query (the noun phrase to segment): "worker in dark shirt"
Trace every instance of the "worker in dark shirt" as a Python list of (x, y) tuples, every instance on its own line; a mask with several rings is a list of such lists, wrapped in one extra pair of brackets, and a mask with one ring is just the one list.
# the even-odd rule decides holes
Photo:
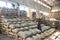
[(38, 22), (37, 27), (40, 31), (41, 30), (42, 33), (41, 24), (41, 18), (40, 18), (36, 21)]

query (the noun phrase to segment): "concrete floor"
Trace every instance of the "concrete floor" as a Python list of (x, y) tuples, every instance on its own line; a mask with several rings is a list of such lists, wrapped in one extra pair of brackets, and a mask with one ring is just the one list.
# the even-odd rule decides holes
[(12, 40), (10, 38), (2, 34), (0, 34), (0, 40)]

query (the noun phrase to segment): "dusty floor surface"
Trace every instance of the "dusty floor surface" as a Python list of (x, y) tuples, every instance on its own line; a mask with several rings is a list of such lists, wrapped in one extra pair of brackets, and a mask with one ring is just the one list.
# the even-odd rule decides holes
[(0, 34), (0, 40), (12, 40), (10, 38), (2, 34)]

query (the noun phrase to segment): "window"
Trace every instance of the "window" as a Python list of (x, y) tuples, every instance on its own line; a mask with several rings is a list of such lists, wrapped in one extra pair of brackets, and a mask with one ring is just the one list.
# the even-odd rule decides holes
[(24, 6), (22, 5), (20, 5), (19, 8), (20, 10), (24, 10)]
[(34, 9), (32, 9), (32, 12), (36, 12), (36, 10)]
[(0, 1), (0, 7), (9, 8), (13, 8), (11, 3), (8, 2)]
[(25, 5), (20, 5), (19, 9), (21, 10), (28, 11), (28, 7), (24, 6)]
[(7, 3), (7, 8), (13, 8), (12, 4), (11, 3)]
[(6, 7), (6, 2), (2, 1), (0, 1), (0, 7)]

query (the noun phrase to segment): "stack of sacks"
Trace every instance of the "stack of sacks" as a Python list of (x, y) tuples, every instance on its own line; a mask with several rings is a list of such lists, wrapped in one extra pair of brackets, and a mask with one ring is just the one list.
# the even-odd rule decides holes
[(39, 34), (35, 34), (37, 35), (32, 35), (32, 37), (29, 37), (25, 39), (27, 40), (41, 40), (41, 35)]
[(22, 19), (16, 18), (18, 22), (19, 21)]
[(36, 40), (38, 39), (39, 40), (37, 36), (32, 36), (33, 39)]
[(40, 33), (41, 31), (39, 29), (35, 28), (36, 29), (32, 29), (37, 33)]
[(40, 38), (45, 38), (45, 34), (43, 33), (42, 32), (40, 36), (42, 37)]
[(20, 29), (18, 28), (14, 28), (16, 29), (12, 29), (12, 32), (16, 34), (16, 32), (17, 34)]
[(20, 22), (16, 22), (20, 24), (22, 22), (18, 21)]
[(29, 31), (24, 31), (24, 32), (26, 36), (27, 37), (33, 34)]
[(13, 22), (13, 20), (11, 19), (7, 19), (7, 22)]
[(42, 24), (41, 24), (42, 27), (46, 25)]
[(25, 38), (31, 35), (33, 35), (31, 31), (20, 31), (19, 33), (18, 31), (18, 36), (23, 37), (21, 38)]
[(21, 22), (19, 21), (17, 22), (12, 22), (12, 24), (21, 24)]
[(56, 40), (60, 40), (60, 34), (57, 39), (56, 37)]
[(27, 24), (31, 25), (35, 25), (37, 23), (31, 22)]
[(28, 24), (26, 23), (21, 24), (24, 26), (28, 26)]
[(30, 32), (28, 31), (20, 31), (19, 33), (18, 31), (18, 36), (22, 38), (25, 38), (33, 33)]
[(19, 37), (18, 40), (22, 40), (24, 39)]
[(20, 27), (20, 30), (24, 30), (23, 26), (21, 29)]
[(1, 23), (2, 26), (3, 24), (3, 28), (8, 28), (8, 25), (11, 23), (7, 22), (9, 23)]
[(10, 24), (9, 28), (12, 29), (14, 29), (16, 27), (12, 24)]
[(4, 23), (8, 22), (6, 21), (8, 20), (4, 18), (3, 17), (1, 22)]
[[(12, 18), (7, 19), (9, 18), (6, 19), (5, 17), (5, 20), (1, 21), (4, 23), (4, 27), (7, 28), (6, 31), (6, 33), (7, 31), (9, 35), (17, 35), (22, 38), (25, 38), (34, 34), (41, 33), (39, 32), (41, 31), (36, 28), (34, 27), (36, 27), (38, 26), (33, 24), (37, 24), (36, 23), (29, 21), (27, 22), (26, 23), (24, 18), (24, 22), (23, 20), (21, 24), (20, 20), (21, 22), (21, 19), (17, 18), (19, 19), (15, 18), (10, 19)], [(30, 29), (31, 30), (25, 31), (21, 31), (26, 29)], [(32, 25), (32, 26), (28, 26), (28, 25)], [(35, 28), (36, 29), (31, 29), (33, 28)], [(5, 24), (6, 24), (6, 25), (5, 26)], [(35, 26), (33, 26), (33, 25), (34, 25)], [(19, 39), (20, 39), (20, 38), (19, 37)], [(34, 39), (33, 38), (33, 40), (34, 40)]]
[(45, 38), (44, 40), (53, 40), (51, 39)]
[[(25, 38), (33, 34), (31, 33), (33, 32), (28, 31), (24, 31), (21, 33), (20, 31), (18, 34), (20, 37)], [(23, 33), (23, 34), (22, 35), (22, 33)], [(20, 36), (20, 34), (21, 34), (21, 35)]]
[(56, 29), (52, 28), (48, 31), (48, 34), (52, 34), (55, 30)]
[(37, 25), (32, 26), (35, 27), (37, 27)]
[(29, 27), (24, 27), (24, 29), (29, 29)]
[(45, 36), (49, 36), (51, 34), (56, 30), (52, 28), (53, 29), (47, 30), (49, 31), (44, 32)]
[(29, 24), (31, 21), (28, 21)]
[(20, 20), (19, 22), (24, 23), (25, 21)]
[(20, 24), (12, 24), (16, 27), (14, 28), (20, 28)]
[(48, 31), (44, 32), (44, 36), (49, 36), (48, 32), (46, 32)]
[(42, 36), (41, 38), (41, 34), (36, 34), (38, 40), (41, 40)]
[(22, 27), (23, 29), (22, 25), (21, 27), (19, 23), (16, 24), (12, 23), (14, 24), (10, 24), (9, 28), (13, 29), (16, 28), (21, 28)]
[(42, 31), (44, 31), (50, 28), (49, 26), (43, 26), (42, 29)]
[(33, 29), (29, 29), (29, 30), (32, 34), (36, 34), (37, 32)]
[(9, 31), (8, 36), (12, 37), (16, 35), (15, 33), (10, 32)]
[(38, 26), (36, 25), (32, 25), (34, 26), (29, 26), (29, 28), (34, 28)]
[(28, 37), (26, 40), (34, 40), (32, 37)]
[(3, 21), (2, 19), (3, 23), (2, 21), (3, 28), (1, 29), (4, 29), (6, 34), (8, 34), (9, 31), (11, 31), (11, 29), (9, 29), (9, 24), (11, 23), (6, 21), (9, 21), (7, 19)]
[(16, 21), (18, 20), (14, 18), (11, 20)]
[(49, 29), (51, 27), (49, 26), (45, 26), (46, 29)]
[(35, 40), (41, 40), (41, 38), (42, 38), (40, 34), (36, 34), (36, 35), (31, 37)]
[(60, 35), (60, 32), (56, 32), (49, 37), (50, 38), (54, 40), (56, 37), (56, 36)]
[(49, 30), (44, 32), (45, 36), (49, 36), (50, 34), (47, 32), (51, 30), (49, 28)]
[(22, 23), (20, 24), (22, 25), (19, 25), (23, 27), (27, 25)]
[(11, 32), (11, 29), (6, 29), (6, 31)]
[[(9, 28), (8, 30), (9, 26), (8, 28), (9, 23), (2, 23), (3, 27), (2, 25), (2, 30), (4, 31), (1, 31), (5, 34), (7, 33), (7, 35), (9, 31), (11, 31)], [(6, 33), (4, 33), (4, 32), (5, 32)]]

